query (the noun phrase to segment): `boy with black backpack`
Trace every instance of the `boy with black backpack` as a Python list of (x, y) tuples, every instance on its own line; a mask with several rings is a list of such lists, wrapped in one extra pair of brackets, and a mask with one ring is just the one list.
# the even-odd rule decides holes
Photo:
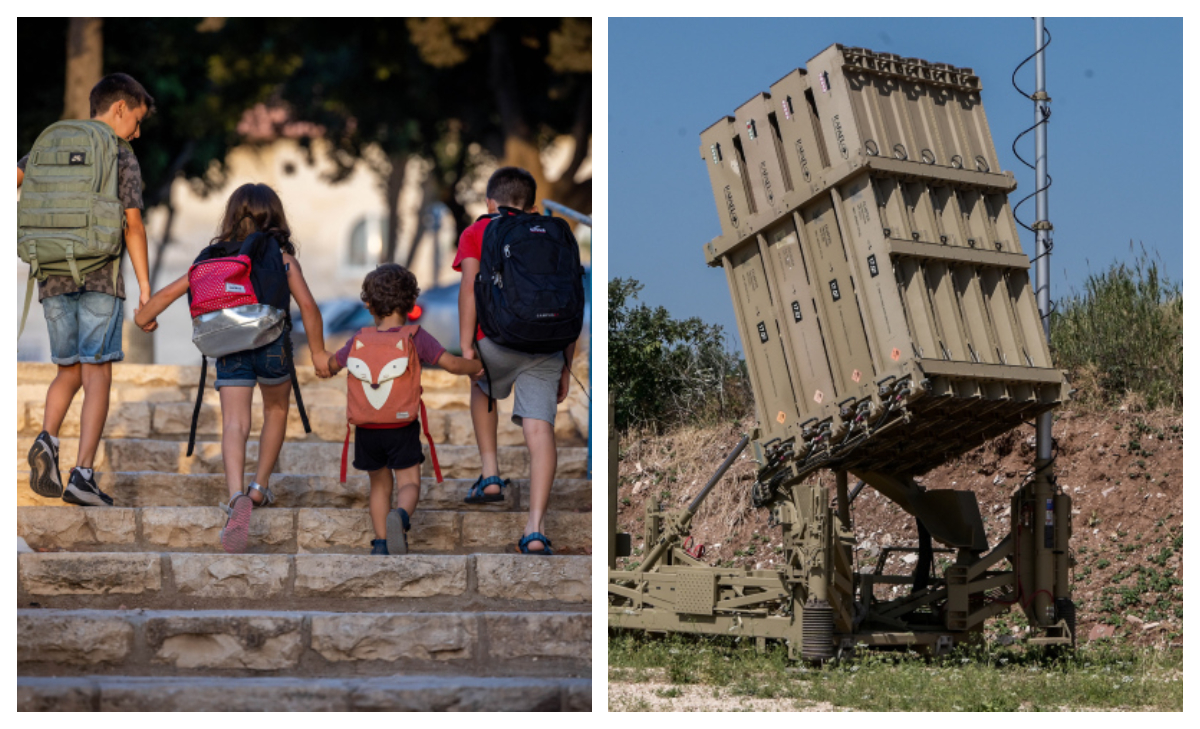
[(502, 501), (509, 481), (500, 477), (497, 456), (498, 414), (493, 403), (515, 391), (512, 421), (521, 427), (530, 455), (529, 516), (516, 550), (526, 554), (552, 554), (552, 543), (541, 531), (557, 464), (554, 424), (557, 407), (568, 394), (571, 362), (582, 325), (584, 304), (583, 271), (577, 242), (565, 220), (538, 215), (535, 210), (536, 182), (530, 173), (514, 166), (498, 169), (487, 182), (488, 214), (462, 232), (453, 267), (463, 274), (459, 297), (460, 341), (464, 358), (481, 360), (485, 372), (471, 389), (471, 413), (483, 470), (464, 500), (470, 504)]
[[(85, 506), (112, 506), (114, 500), (98, 488), (92, 468), (108, 412), (112, 362), (123, 360), (122, 337), (124, 282), (121, 272), (122, 250), (127, 249), (139, 287), (139, 308), (150, 298), (147, 244), (142, 215), (142, 184), (139, 164), (129, 142), (140, 136), (140, 123), (154, 111), (154, 100), (140, 83), (124, 73), (105, 76), (90, 92), (90, 120), (65, 120), (50, 126), (40, 135), (30, 153), (18, 161), (18, 187), (23, 189), (18, 208), (18, 245), (20, 258), (30, 265), (30, 276), (21, 322), (23, 330), (35, 282), (48, 326), (52, 361), (59, 367), (47, 393), (42, 430), (28, 454), (31, 489), (39, 495)], [(84, 390), (77, 459), (65, 489), (60, 475), (58, 431), (79, 388)]]

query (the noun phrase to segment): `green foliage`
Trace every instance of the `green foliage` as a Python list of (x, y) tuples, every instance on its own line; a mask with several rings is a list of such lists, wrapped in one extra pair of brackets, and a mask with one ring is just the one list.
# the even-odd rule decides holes
[(911, 651), (857, 649), (850, 660), (833, 661), (819, 668), (788, 660), (786, 648), (772, 640), (764, 654), (754, 650), (753, 641), (671, 634), (661, 639), (622, 630), (609, 639), (609, 681), (627, 684), (668, 684), (650, 694), (660, 700), (609, 705), (612, 710), (673, 710), (670, 698), (709, 693), (727, 709), (750, 708), (743, 703), (747, 698), (781, 700), (780, 708), (811, 708), (826, 701), (836, 709), (872, 711), (948, 711), (1143, 710), (1180, 711), (1183, 703), (1183, 651), (1117, 646), (1104, 640), (1082, 646), (1074, 653), (1054, 652), (1034, 647), (984, 645), (973, 648), (963, 647), (941, 657), (930, 657)]
[(750, 410), (752, 401), (743, 363), (725, 348), (725, 339), (721, 326), (703, 323), (699, 318), (675, 319), (662, 307), (652, 307), (636, 302), (643, 285), (636, 280), (618, 278), (609, 282), (609, 359), (610, 399), (616, 411), (616, 424), (619, 430), (643, 427), (656, 431), (682, 424), (702, 424), (743, 417)]
[(1071, 371), (1082, 401), (1102, 406), (1115, 404), (1131, 393), (1140, 397), (1148, 408), (1169, 407), (1181, 410), (1183, 395), (1183, 311), (1181, 286), (1167, 277), (1160, 269), (1159, 263), (1143, 249), (1134, 264), (1114, 263), (1106, 272), (1088, 275), (1083, 294), (1075, 293), (1061, 300), (1052, 317), (1051, 330), (1052, 347), (1057, 365)]

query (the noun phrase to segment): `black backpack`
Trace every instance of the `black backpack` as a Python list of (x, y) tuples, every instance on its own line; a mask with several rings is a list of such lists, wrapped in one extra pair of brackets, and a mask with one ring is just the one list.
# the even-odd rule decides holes
[[(208, 260), (236, 256), (240, 253), (247, 253), (251, 258), (250, 281), (258, 301), (281, 310), (285, 313), (283, 330), (281, 335), (286, 352), (291, 381), (302, 423), (306, 433), (311, 433), (311, 429), (300, 391), (294, 364), (294, 355), (291, 342), (290, 289), (287, 279), (287, 266), (284, 262), (279, 244), (270, 236), (255, 232), (243, 241), (223, 241), (214, 243), (204, 248), (193, 262), (193, 266)], [(190, 428), (187, 455), (192, 456), (197, 425), (204, 392), (208, 359), (202, 355), (201, 371), (197, 396)], [(193, 292), (189, 287), (188, 293), (189, 307), (193, 301)]]
[(581, 263), (578, 244), (565, 220), (503, 208), (484, 229), (479, 273), (474, 284), (478, 322), (485, 336), (501, 346), (531, 354), (548, 354), (564, 350), (579, 337), (583, 327), (585, 299), (583, 284), (585, 271)]

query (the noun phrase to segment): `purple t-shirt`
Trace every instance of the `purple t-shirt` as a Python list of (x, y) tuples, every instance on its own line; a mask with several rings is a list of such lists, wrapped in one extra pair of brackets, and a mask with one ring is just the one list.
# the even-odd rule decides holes
[[(422, 328), (418, 328), (413, 338), (413, 343), (422, 364), (431, 365), (436, 363), (446, 349), (439, 342)], [(354, 340), (352, 336), (342, 348), (335, 353), (335, 358), (339, 366), (343, 368), (347, 366), (349, 351)], [(392, 332), (400, 332), (401, 326), (381, 331)]]

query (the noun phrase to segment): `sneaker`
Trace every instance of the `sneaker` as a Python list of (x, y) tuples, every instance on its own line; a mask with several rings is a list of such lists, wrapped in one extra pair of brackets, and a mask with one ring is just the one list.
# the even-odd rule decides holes
[(372, 540), (372, 546), (371, 555), (389, 555), (389, 553), (386, 539), (376, 539)]
[(220, 533), (220, 538), (223, 548), (227, 553), (236, 554), (245, 552), (248, 541), (250, 521), (253, 508), (253, 503), (251, 499), (243, 494), (236, 494), (224, 509), (230, 514), (225, 526)]
[(408, 546), (406, 533), (409, 527), (409, 518), (405, 510), (398, 508), (389, 512), (386, 518), (386, 541), (387, 553), (393, 555), (403, 555), (408, 553)]
[(36, 439), (28, 454), (28, 461), (30, 468), (30, 487), (36, 494), (49, 498), (58, 498), (63, 496), (64, 490), (61, 480), (58, 453), (58, 449), (47, 432), (43, 430)]
[(93, 469), (72, 468), (68, 484), (62, 495), (62, 500), (68, 503), (83, 506), (111, 506), (115, 503), (112, 498), (100, 490), (95, 481), (95, 475)]

